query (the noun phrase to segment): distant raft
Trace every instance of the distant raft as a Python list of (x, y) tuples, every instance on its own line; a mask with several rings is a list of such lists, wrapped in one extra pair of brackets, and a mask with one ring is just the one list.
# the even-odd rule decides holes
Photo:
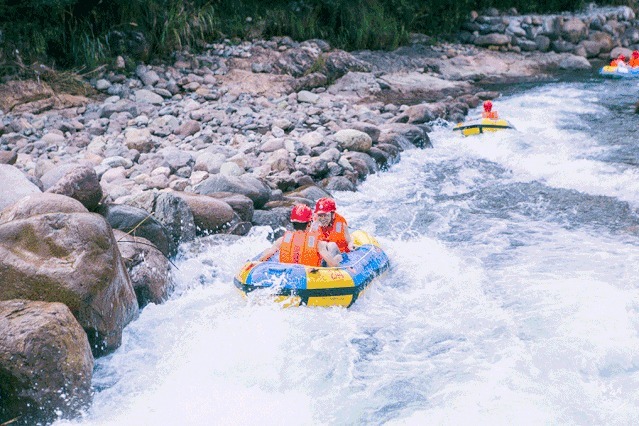
[(605, 66), (600, 69), (599, 74), (605, 77), (610, 78), (639, 78), (639, 67), (623, 67)]
[[(387, 270), (390, 265), (389, 259), (376, 240), (366, 232), (359, 230), (351, 233), (356, 249), (348, 253), (343, 253), (343, 262), (337, 267), (314, 267), (296, 264), (281, 263), (273, 260), (258, 262), (259, 256), (245, 264), (234, 279), (235, 286), (245, 295), (257, 290), (263, 291), (270, 297), (286, 306), (351, 306), (373, 280)], [(277, 254), (270, 259), (278, 259)]]
[(494, 132), (507, 129), (515, 129), (508, 121), (501, 119), (494, 120), (492, 119), (482, 118), (457, 124), (453, 129), (455, 131), (460, 131), (464, 136), (468, 136), (482, 134), (488, 132)]

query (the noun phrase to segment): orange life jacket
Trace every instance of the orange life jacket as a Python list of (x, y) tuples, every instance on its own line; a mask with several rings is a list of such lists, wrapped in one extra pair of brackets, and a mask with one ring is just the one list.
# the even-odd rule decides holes
[(631, 67), (639, 67), (639, 58), (633, 58), (635, 57), (631, 58), (628, 64)]
[(286, 231), (280, 246), (279, 257), (279, 261), (285, 263), (293, 263), (311, 266), (320, 266), (322, 260), (317, 247), (319, 239), (317, 233), (302, 231)]
[(498, 119), (498, 115), (497, 111), (492, 111), (486, 112), (488, 111), (484, 111), (482, 114), (482, 118), (491, 119), (495, 120)]
[(319, 233), (320, 239), (321, 241), (335, 242), (341, 252), (349, 252), (348, 244), (345, 232), (347, 228), (347, 222), (342, 216), (335, 212), (331, 225), (324, 227), (320, 226), (319, 222), (314, 222), (311, 228), (312, 231)]

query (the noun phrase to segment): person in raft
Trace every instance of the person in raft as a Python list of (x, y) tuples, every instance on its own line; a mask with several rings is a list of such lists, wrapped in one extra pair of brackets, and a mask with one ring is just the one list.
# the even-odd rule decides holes
[(631, 57), (628, 64), (629, 66), (634, 68), (639, 67), (639, 52), (638, 50), (634, 50), (631, 55)]
[(625, 61), (626, 59), (624, 55), (622, 54), (620, 54), (617, 58), (612, 60), (610, 64), (611, 67), (624, 67), (627, 65)]
[(315, 219), (311, 225), (312, 232), (319, 232), (320, 239), (329, 243), (335, 243), (341, 253), (352, 251), (354, 247), (348, 228), (346, 220), (341, 215), (336, 212), (336, 202), (331, 198), (325, 197), (320, 199), (316, 202), (315, 211)]
[(313, 216), (313, 212), (311, 208), (305, 205), (299, 205), (293, 206), (290, 216), (290, 220), (294, 229), (293, 231), (287, 230), (285, 234), (274, 242), (272, 246), (263, 253), (259, 260), (264, 261), (269, 260), (279, 249), (279, 262), (300, 264), (308, 266), (322, 266), (322, 260), (328, 266), (333, 267), (339, 265), (342, 259), (336, 244), (323, 241), (320, 240), (318, 232), (312, 232), (308, 230), (311, 221)]
[(498, 119), (498, 115), (497, 111), (493, 110), (493, 106), (492, 101), (488, 100), (483, 103), (483, 108), (484, 110), (482, 114), (482, 118), (496, 120)]

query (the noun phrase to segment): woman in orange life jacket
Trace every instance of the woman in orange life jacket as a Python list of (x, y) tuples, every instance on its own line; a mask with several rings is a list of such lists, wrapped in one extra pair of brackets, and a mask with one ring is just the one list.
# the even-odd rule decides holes
[(489, 100), (488, 100), (484, 102), (483, 107), (484, 111), (482, 114), (482, 118), (496, 120), (498, 119), (498, 115), (497, 111), (493, 111), (492, 109), (493, 105), (491, 101)]
[(628, 64), (631, 67), (639, 67), (639, 52), (638, 50), (634, 50), (631, 55), (631, 57)]
[(612, 60), (610, 64), (611, 67), (622, 67), (627, 65), (625, 61), (626, 57), (622, 54), (620, 54), (617, 58)]
[(318, 200), (315, 207), (315, 219), (311, 226), (311, 230), (320, 234), (320, 240), (335, 243), (340, 252), (348, 252), (353, 249), (353, 245), (346, 221), (343, 217), (336, 212), (336, 206), (335, 201), (331, 198), (324, 197)]
[(264, 261), (269, 260), (279, 249), (279, 262), (300, 264), (308, 266), (322, 266), (322, 259), (329, 266), (338, 266), (342, 259), (341, 255), (334, 252), (338, 251), (337, 246), (333, 247), (328, 243), (320, 240), (317, 232), (311, 232), (307, 231), (308, 226), (312, 219), (313, 212), (310, 207), (303, 205), (295, 205), (291, 211), (290, 220), (294, 227), (293, 231), (287, 230), (284, 235), (274, 242), (272, 246), (262, 254), (259, 260)]

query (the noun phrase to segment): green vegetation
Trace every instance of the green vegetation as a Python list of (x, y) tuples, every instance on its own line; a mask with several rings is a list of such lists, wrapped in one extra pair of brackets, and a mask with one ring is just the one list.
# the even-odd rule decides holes
[[(419, 32), (431, 35), (453, 34), (471, 11), (494, 7), (501, 9), (515, 8), (521, 13), (542, 13), (577, 10), (585, 5), (585, 0), (421, 0), (272, 0), (268, 2), (254, 0), (0, 0), (0, 74), (12, 74), (24, 69), (24, 64), (43, 63), (59, 68), (89, 70), (120, 54), (146, 61), (167, 56), (177, 50), (198, 50), (215, 41), (224, 38), (249, 38), (287, 35), (298, 40), (313, 38), (325, 39), (334, 46), (348, 50), (363, 49), (393, 49), (408, 41), (409, 33)], [(636, 6), (635, 0), (607, 0), (606, 4)]]

